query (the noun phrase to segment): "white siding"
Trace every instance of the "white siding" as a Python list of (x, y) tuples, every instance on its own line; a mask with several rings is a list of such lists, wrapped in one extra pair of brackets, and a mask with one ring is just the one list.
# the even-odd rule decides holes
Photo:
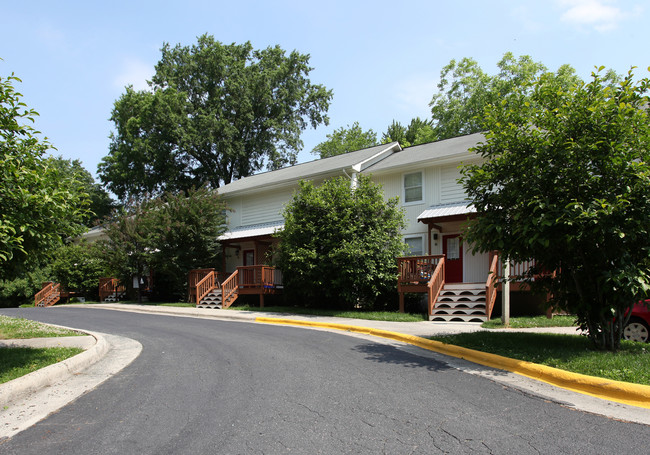
[(283, 191), (268, 194), (266, 193), (259, 193), (254, 196), (242, 198), (241, 209), (241, 217), (240, 221), (242, 226), (252, 225), (274, 221), (282, 220), (282, 212), (286, 203), (290, 202), (292, 195), (292, 191)]
[(461, 176), (460, 171), (456, 165), (452, 166), (446, 166), (441, 169), (440, 185), (441, 189), (440, 198), (440, 203), (444, 204), (446, 203), (459, 202), (465, 200), (465, 194), (463, 186), (457, 181)]

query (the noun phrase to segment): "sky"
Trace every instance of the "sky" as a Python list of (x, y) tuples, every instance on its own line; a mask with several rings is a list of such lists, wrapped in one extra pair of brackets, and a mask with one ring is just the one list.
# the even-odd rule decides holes
[(623, 74), (636, 65), (635, 75), (647, 78), (650, 61), (650, 2), (643, 0), (516, 0), (415, 1), (356, 0), (316, 2), (302, 0), (172, 1), (22, 1), (0, 0), (2, 16), (0, 31), (0, 76), (4, 78), (13, 73), (23, 81), (14, 85), (23, 96), (23, 102), (40, 113), (35, 125), (57, 149), (53, 154), (80, 161), (96, 177), (97, 165), (108, 153), (113, 122), (109, 121), (113, 105), (130, 83), (137, 89), (146, 89), (164, 44), (191, 46), (205, 32), (225, 44), (249, 42), (257, 49), (278, 45), (286, 50), (310, 55), (310, 81), (333, 90), (334, 96), (329, 109), (330, 124), (303, 132), (304, 147), (298, 157), (299, 163), (316, 159), (311, 150), (335, 130), (358, 122), (364, 130), (371, 129), (380, 136), (394, 119), (407, 125), (413, 117), (430, 118), (429, 102), (437, 90), (441, 70), (453, 59), (474, 58), (488, 74), (496, 74), (496, 63), (510, 50), (515, 56), (528, 55), (551, 70), (568, 63), (586, 80), (596, 66), (605, 66)]

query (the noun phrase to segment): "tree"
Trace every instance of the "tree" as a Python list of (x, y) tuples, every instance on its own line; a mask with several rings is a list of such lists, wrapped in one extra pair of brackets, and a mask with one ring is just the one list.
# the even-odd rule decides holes
[[(499, 71), (496, 75), (487, 75), (473, 58), (464, 58), (460, 61), (452, 60), (442, 69), (438, 86), (438, 93), (434, 94), (430, 103), (433, 125), (438, 140), (484, 131), (483, 119), (486, 106), (498, 103), (513, 93), (526, 94), (533, 80), (548, 71), (542, 63), (536, 62), (527, 54), (516, 59), (512, 53), (507, 52), (497, 64)], [(565, 89), (579, 81), (574, 69), (568, 65), (562, 65), (555, 74)], [(611, 77), (615, 77), (615, 73), (611, 73)]]
[(155, 248), (151, 264), (155, 274), (154, 293), (158, 298), (177, 301), (187, 297), (187, 282), (188, 272), (193, 269), (215, 267), (219, 266), (222, 250), (218, 237), (226, 230), (226, 208), (217, 193), (204, 187), (198, 190), (193, 190), (175, 195), (169, 193), (153, 202), (149, 213), (154, 218), (155, 234)]
[(378, 145), (376, 133), (372, 129), (365, 131), (361, 128), (358, 122), (354, 122), (352, 126), (342, 127), (327, 135), (327, 140), (318, 144), (312, 151), (313, 154), (317, 155), (321, 158), (325, 158), (342, 154)]
[(84, 191), (83, 185), (76, 176), (63, 175), (45, 154), (51, 147), (47, 140), (38, 138), (38, 132), (25, 122), (33, 123), (38, 114), (20, 101), (22, 95), (14, 90), (13, 83), (21, 80), (12, 75), (6, 78), (0, 78), (0, 214), (0, 275), (5, 279), (11, 279), (18, 276), (40, 261), (52, 250), (61, 245), (65, 238), (77, 235), (84, 230), (83, 221), (87, 211), (88, 196)]
[[(177, 194), (168, 193), (159, 198), (132, 203), (122, 210), (117, 212), (113, 221), (105, 227), (108, 240), (104, 242), (104, 255), (112, 273), (129, 287), (135, 278), (139, 281), (153, 269), (154, 275), (154, 296), (162, 300), (179, 300), (186, 297), (187, 275), (190, 269), (213, 267), (217, 264), (221, 251), (220, 245), (217, 239), (225, 230), (226, 225), (224, 205), (215, 191), (204, 188)], [(139, 286), (137, 290), (138, 300), (142, 299)]]
[(619, 346), (627, 312), (633, 304), (646, 296), (650, 288), (650, 123), (647, 110), (650, 82), (647, 78), (634, 83), (632, 72), (615, 88), (601, 75), (602, 69), (587, 83), (579, 83), (567, 88), (561, 78), (551, 74), (544, 74), (521, 93), (513, 92), (504, 100), (486, 109), (487, 140), (476, 149), (486, 160), (483, 164), (463, 169), (463, 180), (468, 196), (477, 210), (477, 217), (464, 236), (479, 251), (500, 250), (502, 255), (517, 261), (536, 260), (536, 267), (530, 272), (540, 274), (535, 281), (552, 293), (554, 303), (576, 315), (580, 324), (597, 347), (615, 351)]
[(417, 117), (412, 119), (408, 127), (405, 127), (398, 122), (394, 120), (382, 137), (382, 143), (388, 143), (397, 141), (404, 147), (414, 146), (437, 140), (437, 136), (431, 121), (426, 121)]
[(333, 93), (323, 86), (312, 84), (308, 78), (310, 71), (309, 56), (294, 51), (288, 54), (278, 46), (255, 51), (250, 43), (226, 45), (214, 40), (213, 36), (203, 35), (193, 47), (163, 45), (161, 59), (158, 63), (148, 91), (135, 91), (130, 87), (115, 103), (111, 118), (117, 130), (112, 134), (109, 155), (98, 165), (101, 181), (121, 199), (147, 194), (158, 195), (168, 191), (175, 192), (205, 185), (215, 188), (251, 174), (263, 168), (275, 169), (295, 163), (298, 151), (304, 146), (299, 135), (309, 125), (328, 124), (327, 111)]
[(83, 167), (80, 160), (75, 160), (65, 159), (60, 156), (52, 159), (52, 164), (58, 169), (60, 174), (74, 178), (82, 183), (85, 191), (89, 196), (88, 216), (85, 224), (88, 228), (93, 226), (110, 215), (115, 207), (115, 202), (100, 184), (96, 183), (91, 173)]
[(385, 303), (387, 295), (395, 297), (395, 282), (397, 274), (395, 258), (405, 252), (400, 230), (405, 227), (404, 215), (398, 207), (397, 198), (385, 202), (380, 187), (372, 183), (369, 177), (360, 176), (357, 188), (351, 191), (349, 179), (341, 178), (327, 180), (318, 187), (310, 182), (303, 182), (284, 212), (285, 228), (277, 234), (280, 240), (278, 265), (283, 272), (283, 279), (288, 297), (309, 306), (317, 306), (341, 309), (352, 309), (361, 306), (367, 308), (378, 307)]
[(80, 295), (92, 300), (98, 300), (98, 284), (101, 277), (107, 276), (106, 265), (101, 256), (101, 245), (97, 243), (89, 244), (83, 240), (78, 243), (70, 243), (59, 248), (53, 256), (50, 278), (59, 283), (69, 291), (73, 291)]

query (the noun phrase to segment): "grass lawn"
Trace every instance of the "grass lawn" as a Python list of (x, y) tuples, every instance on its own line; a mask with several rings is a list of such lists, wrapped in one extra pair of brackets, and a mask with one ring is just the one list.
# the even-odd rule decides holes
[(432, 339), (446, 343), (558, 368), (565, 370), (583, 374), (634, 383), (650, 385), (650, 344), (623, 341), (619, 352), (613, 353), (592, 350), (588, 339), (584, 336), (570, 335), (508, 332), (478, 332), (453, 335), (432, 337)]
[[(62, 361), (84, 351), (79, 348), (13, 348), (0, 348), (0, 384), (22, 376), (44, 367)], [(79, 332), (58, 328), (21, 318), (13, 318), (0, 315), (0, 339), (21, 339), (47, 337), (80, 336), (85, 334)]]
[(20, 318), (13, 318), (0, 315), (0, 339), (21, 339), (47, 337), (76, 336), (80, 336), (85, 334), (79, 332), (50, 326), (26, 319)]
[(269, 312), (295, 314), (313, 315), (372, 320), (399, 322), (417, 322), (427, 320), (426, 315), (416, 314), (381, 311), (347, 311), (327, 310), (301, 307), (279, 306), (265, 306), (263, 309), (258, 306), (248, 305), (235, 305), (227, 310), (244, 311)]
[(4, 383), (32, 372), (52, 364), (57, 363), (80, 353), (84, 350), (77, 348), (14, 348), (0, 348), (0, 383)]
[[(513, 328), (553, 327), (571, 327), (576, 326), (575, 320), (575, 316), (567, 315), (557, 315), (550, 319), (543, 315), (539, 316), (525, 317), (514, 317), (510, 318), (510, 322), (508, 327)], [(485, 328), (506, 328), (499, 317), (491, 320), (484, 322), (481, 326)]]

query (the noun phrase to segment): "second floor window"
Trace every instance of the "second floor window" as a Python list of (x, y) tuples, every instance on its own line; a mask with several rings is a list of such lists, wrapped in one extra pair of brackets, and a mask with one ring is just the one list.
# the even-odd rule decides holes
[(415, 173), (405, 174), (403, 179), (404, 187), (404, 202), (407, 203), (419, 202), (423, 200), (423, 176), (422, 172), (417, 172)]

